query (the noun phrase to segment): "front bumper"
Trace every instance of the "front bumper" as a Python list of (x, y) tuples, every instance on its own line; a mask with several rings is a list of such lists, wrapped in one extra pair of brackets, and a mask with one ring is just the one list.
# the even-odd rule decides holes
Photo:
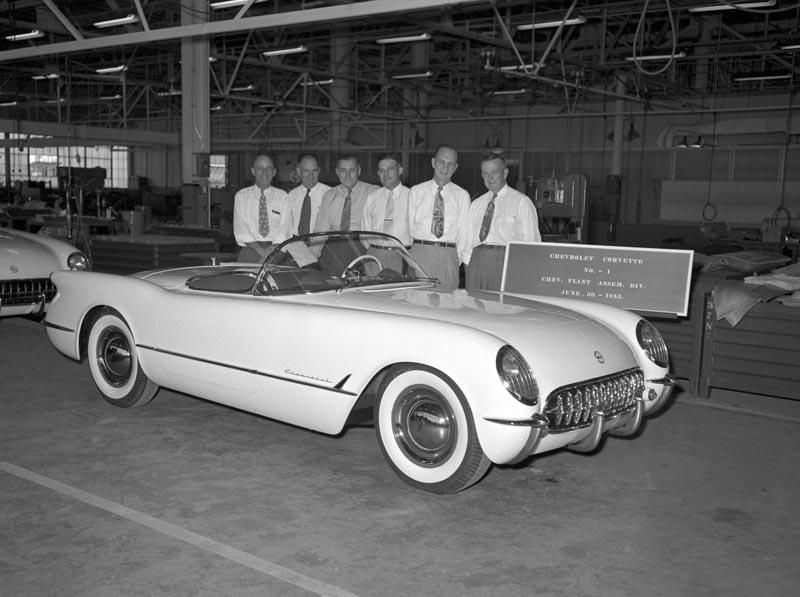
[[(578, 414), (569, 414), (569, 420), (579, 421), (590, 420), (589, 424), (578, 428), (553, 425), (553, 421), (560, 421), (565, 418), (560, 414), (555, 419), (551, 412), (549, 417), (538, 413), (528, 418), (519, 420), (492, 418), (486, 418), (486, 421), (516, 428), (525, 427), (529, 428), (527, 437), (517, 455), (507, 461), (508, 465), (517, 463), (538, 451), (545, 451), (565, 447), (571, 450), (581, 452), (590, 452), (596, 449), (605, 434), (622, 437), (634, 435), (640, 428), (645, 415), (656, 412), (665, 404), (676, 378), (668, 375), (659, 379), (648, 379), (641, 388), (641, 393), (628, 401), (621, 402), (617, 399), (595, 402), (591, 414), (587, 414), (584, 409)], [(545, 446), (542, 445), (544, 438), (548, 438)]]

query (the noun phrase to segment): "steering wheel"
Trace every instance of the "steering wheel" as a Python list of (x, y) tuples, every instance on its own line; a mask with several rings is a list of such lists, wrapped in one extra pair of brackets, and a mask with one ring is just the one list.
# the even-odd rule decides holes
[(369, 254), (363, 254), (353, 259), (344, 269), (340, 277), (342, 278), (346, 278), (356, 265), (362, 262), (369, 261), (374, 261), (378, 265), (379, 271), (383, 269), (382, 265), (378, 258), (373, 255)]

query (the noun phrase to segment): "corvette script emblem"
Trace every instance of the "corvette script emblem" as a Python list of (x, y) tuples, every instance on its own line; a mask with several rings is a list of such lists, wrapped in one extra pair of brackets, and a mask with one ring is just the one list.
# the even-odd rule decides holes
[(598, 362), (598, 363), (603, 364), (605, 363), (605, 359), (601, 352), (597, 351), (594, 351), (594, 356)]

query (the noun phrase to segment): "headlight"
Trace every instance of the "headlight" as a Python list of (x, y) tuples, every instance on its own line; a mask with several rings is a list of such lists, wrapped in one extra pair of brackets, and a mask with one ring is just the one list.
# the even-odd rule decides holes
[(657, 365), (661, 367), (667, 367), (669, 363), (668, 351), (665, 343), (659, 331), (648, 321), (642, 319), (637, 323), (636, 333), (638, 344), (650, 360)]
[(521, 403), (531, 406), (538, 403), (538, 388), (533, 376), (531, 369), (521, 354), (510, 346), (506, 345), (499, 350), (496, 361), (498, 374), (505, 388)]
[(79, 252), (74, 253), (70, 254), (67, 260), (67, 265), (70, 270), (79, 271), (84, 271), (89, 269), (90, 264), (89, 260), (83, 253)]

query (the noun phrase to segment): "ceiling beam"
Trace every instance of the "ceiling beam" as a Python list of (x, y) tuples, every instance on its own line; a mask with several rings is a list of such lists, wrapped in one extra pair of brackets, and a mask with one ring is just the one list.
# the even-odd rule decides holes
[(175, 40), (198, 36), (209, 36), (217, 34), (260, 29), (270, 29), (307, 24), (345, 20), (378, 15), (416, 11), (440, 7), (478, 3), (482, 0), (405, 0), (401, 2), (394, 0), (367, 0), (358, 3), (300, 10), (243, 18), (225, 20), (106, 36), (89, 39), (40, 45), (0, 52), (0, 62), (58, 54), (80, 52), (103, 48), (168, 40)]

